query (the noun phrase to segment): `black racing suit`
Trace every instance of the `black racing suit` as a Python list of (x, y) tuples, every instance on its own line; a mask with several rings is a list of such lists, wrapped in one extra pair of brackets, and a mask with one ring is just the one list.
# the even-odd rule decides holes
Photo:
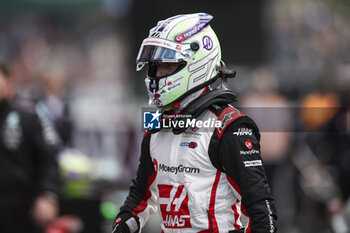
[(15, 106), (6, 101), (1, 101), (0, 104), (0, 232), (9, 233), (26, 233), (37, 232), (29, 214), (31, 206), (36, 197), (45, 193), (57, 194), (60, 184), (59, 173), (56, 158), (59, 146), (59, 141), (55, 132), (50, 123), (49, 119), (42, 114), (37, 114), (35, 103), (28, 102), (23, 106), (19, 104)]

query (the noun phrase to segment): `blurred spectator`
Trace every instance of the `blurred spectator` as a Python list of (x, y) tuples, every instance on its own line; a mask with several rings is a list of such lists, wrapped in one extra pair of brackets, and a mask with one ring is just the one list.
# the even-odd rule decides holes
[[(328, 232), (333, 231), (338, 233), (334, 227), (332, 230), (332, 218), (343, 209), (343, 204), (340, 198), (340, 189), (335, 175), (338, 169), (333, 169), (331, 161), (337, 156), (332, 149), (334, 145), (338, 146), (341, 151), (345, 147), (340, 145), (348, 140), (345, 134), (346, 128), (344, 124), (345, 122), (343, 117), (337, 117), (338, 112), (342, 112), (338, 96), (334, 93), (330, 91), (324, 91), (322, 92), (313, 92), (305, 96), (301, 101), (300, 115), (302, 131), (297, 134), (296, 146), (293, 158), (294, 165), (298, 169), (301, 192), (299, 194), (298, 224), (304, 232)], [(311, 226), (310, 222), (317, 222), (317, 224)], [(339, 132), (344, 135), (341, 137), (337, 137)]]
[[(278, 80), (268, 68), (264, 67), (260, 67), (253, 71), (251, 78), (252, 85), (252, 91), (241, 97), (239, 102), (243, 112), (253, 118), (261, 128), (261, 139), (260, 143), (261, 147), (261, 153), (264, 160), (264, 168), (266, 172), (269, 184), (276, 201), (276, 206), (279, 217), (280, 230), (283, 232), (292, 226), (295, 216), (295, 200), (293, 182), (294, 182), (293, 173), (290, 167), (289, 159), (292, 140), (294, 123), (293, 118), (291, 104), (287, 97), (278, 92)], [(286, 183), (292, 184), (290, 186), (285, 187)]]
[(339, 102), (338, 98), (335, 94), (331, 93), (325, 93), (321, 94), (317, 93), (310, 93), (304, 97), (301, 103), (301, 118), (303, 122), (304, 127), (310, 132), (315, 131), (330, 121), (339, 110)]
[(265, 165), (266, 172), (270, 182), (270, 186), (273, 187), (275, 172), (276, 168), (287, 159), (290, 147), (293, 126), (293, 122), (291, 104), (287, 98), (278, 92), (277, 87), (278, 82), (275, 76), (266, 68), (259, 68), (252, 73), (252, 91), (244, 95), (240, 100), (240, 106), (246, 109), (243, 110), (253, 117), (252, 118), (261, 126), (261, 150)]
[(41, 94), (41, 98), (48, 111), (48, 115), (53, 122), (59, 134), (62, 141), (65, 146), (71, 146), (72, 144), (73, 123), (71, 119), (69, 108), (69, 104), (65, 95), (67, 95), (66, 86), (66, 81), (62, 75), (53, 73), (48, 73), (43, 76), (43, 80)]
[(47, 225), (56, 219), (59, 210), (58, 206), (57, 193), (59, 189), (59, 173), (56, 161), (56, 153), (58, 152), (59, 142), (56, 134), (48, 119), (42, 114), (37, 111), (35, 103), (11, 102), (14, 91), (14, 80), (6, 64), (0, 63), (0, 161), (0, 231), (8, 233), (17, 233), (22, 232), (33, 233), (42, 232)]
[[(348, 124), (347, 119), (350, 107), (349, 104), (349, 96), (347, 91), (339, 101), (335, 94), (312, 94), (308, 95), (304, 101), (304, 105), (313, 104), (313, 107), (317, 106), (318, 108), (322, 107), (322, 109), (317, 109), (315, 115), (317, 115), (319, 120), (321, 115), (325, 121), (318, 120), (314, 120), (320, 124), (312, 128), (313, 132), (309, 134), (305, 140), (322, 165), (332, 175), (337, 191), (332, 195), (328, 199), (324, 200), (327, 208), (328, 220), (332, 222), (340, 215), (344, 212), (347, 205), (346, 202), (349, 202), (350, 190), (350, 183), (347, 178), (350, 177), (350, 144), (349, 146), (350, 137), (347, 124)], [(337, 224), (332, 226), (336, 232), (340, 232), (337, 228)], [(346, 232), (350, 231), (350, 226), (348, 223)], [(310, 121), (303, 120), (307, 123)]]

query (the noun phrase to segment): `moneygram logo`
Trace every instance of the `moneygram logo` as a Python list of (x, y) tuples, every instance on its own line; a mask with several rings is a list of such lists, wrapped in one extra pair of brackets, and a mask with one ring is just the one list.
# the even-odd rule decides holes
[(180, 164), (179, 166), (169, 166), (162, 164), (160, 164), (159, 167), (159, 171), (167, 172), (176, 174), (181, 173), (185, 173), (198, 174), (200, 173), (200, 169), (198, 168), (184, 166)]
[(259, 150), (257, 150), (251, 149), (253, 150), (245, 151), (240, 151), (240, 154), (243, 155), (249, 155), (260, 154)]

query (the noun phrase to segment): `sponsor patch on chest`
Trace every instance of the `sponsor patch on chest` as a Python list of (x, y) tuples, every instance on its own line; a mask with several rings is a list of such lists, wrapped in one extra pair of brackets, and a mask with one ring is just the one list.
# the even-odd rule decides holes
[(162, 184), (158, 184), (159, 198), (159, 204), (164, 226), (166, 228), (170, 228), (174, 229), (179, 228), (191, 228), (191, 221), (189, 209), (188, 204), (189, 200), (188, 196), (188, 192), (187, 192), (189, 184), (174, 183), (173, 185)]
[(194, 149), (199, 145), (195, 142), (181, 142), (180, 145), (182, 147), (188, 147), (189, 148)]
[(179, 173), (185, 173), (198, 174), (200, 173), (200, 169), (198, 168), (181, 165), (181, 164), (177, 166), (170, 166), (163, 164), (159, 164), (158, 169), (159, 172), (163, 172), (174, 173), (175, 175)]

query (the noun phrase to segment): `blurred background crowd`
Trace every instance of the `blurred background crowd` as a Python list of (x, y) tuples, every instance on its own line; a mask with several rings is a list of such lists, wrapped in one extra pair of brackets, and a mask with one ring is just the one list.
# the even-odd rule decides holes
[[(136, 171), (142, 136), (142, 108), (148, 106), (148, 100), (144, 86), (144, 73), (135, 73), (135, 60), (139, 46), (151, 27), (155, 26), (158, 20), (181, 13), (206, 12), (215, 16), (211, 24), (221, 43), (223, 59), (229, 67), (237, 70), (237, 77), (228, 83), (240, 97), (235, 105), (256, 121), (262, 132), (261, 148), (269, 181), (276, 200), (280, 232), (292, 233), (307, 232), (325, 232), (350, 233), (350, 205), (348, 199), (350, 191), (350, 138), (349, 130), (350, 116), (350, 2), (346, 0), (285, 0), (235, 1), (223, 0), (219, 2), (202, 0), (185, 1), (135, 0), (14, 0), (0, 2), (0, 60), (7, 62), (15, 75), (17, 98), (29, 99), (45, 105), (63, 143), (58, 159), (61, 174), (64, 181), (60, 199), (61, 215), (72, 216), (80, 223), (75, 232), (109, 232), (118, 208), (123, 202), (131, 180)], [(160, 232), (156, 218), (149, 223), (144, 232)]]

